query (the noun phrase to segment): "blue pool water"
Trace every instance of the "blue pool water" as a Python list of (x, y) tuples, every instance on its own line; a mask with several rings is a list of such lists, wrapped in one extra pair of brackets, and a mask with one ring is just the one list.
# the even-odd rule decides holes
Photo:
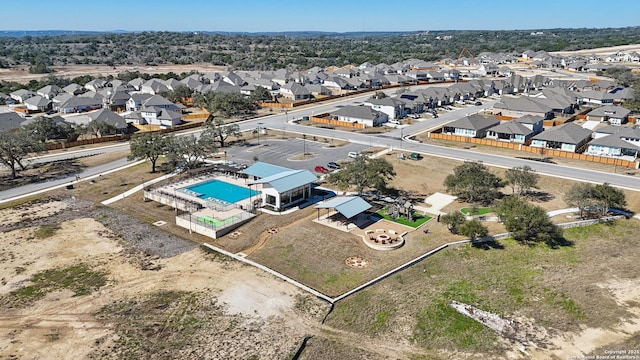
[(184, 188), (178, 190), (181, 192), (207, 200), (212, 201), (216, 201), (216, 200), (231, 204), (259, 194), (260, 192), (247, 188), (239, 186), (218, 180), (213, 180)]

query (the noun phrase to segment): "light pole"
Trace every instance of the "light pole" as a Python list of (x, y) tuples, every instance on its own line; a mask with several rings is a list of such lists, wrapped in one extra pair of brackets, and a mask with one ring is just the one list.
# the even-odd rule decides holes
[(228, 151), (224, 150), (224, 163), (226, 166), (227, 162), (227, 152)]
[(400, 143), (400, 149), (404, 148), (403, 147), (403, 128), (401, 128)]
[(303, 159), (306, 158), (306, 134), (303, 134)]

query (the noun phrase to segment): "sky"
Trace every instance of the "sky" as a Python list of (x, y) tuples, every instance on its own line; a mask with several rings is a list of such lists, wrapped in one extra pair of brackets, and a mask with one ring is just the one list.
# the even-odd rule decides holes
[(83, 0), (31, 0), (21, 2), (18, 8), (7, 10), (21, 16), (3, 16), (0, 25), (0, 30), (82, 30), (105, 31), (119, 30), (140, 31), (219, 31), (242, 32), (319, 31), (337, 32), (370, 31), (473, 30), (519, 30), (565, 28), (595, 28), (640, 26), (640, 0), (617, 0), (613, 1), (591, 0), (456, 0), (452, 1), (438, 0), (203, 0), (111, 0), (105, 1)]

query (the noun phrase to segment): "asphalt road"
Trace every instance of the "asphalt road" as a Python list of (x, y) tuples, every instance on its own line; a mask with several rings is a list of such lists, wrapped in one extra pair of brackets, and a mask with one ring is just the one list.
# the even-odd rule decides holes
[[(302, 140), (291, 140), (278, 145), (276, 141), (270, 141), (268, 146), (261, 146), (251, 152), (245, 147), (228, 150), (229, 160), (241, 159), (245, 162), (252, 161), (256, 156), (259, 160), (289, 167), (313, 170), (316, 165), (325, 165), (329, 161), (344, 159), (349, 151), (358, 151), (369, 146), (375, 146), (406, 150), (421, 153), (426, 156), (434, 156), (446, 159), (469, 161), (480, 161), (488, 165), (509, 168), (528, 165), (541, 174), (595, 183), (608, 183), (615, 186), (640, 192), (640, 179), (632, 176), (577, 168), (478, 152), (414, 142), (406, 140), (410, 135), (440, 126), (446, 123), (492, 106), (495, 101), (485, 99), (483, 106), (469, 106), (443, 114), (436, 118), (429, 118), (411, 125), (405, 125), (383, 134), (370, 135), (330, 129), (297, 125), (293, 121), (303, 117), (332, 111), (348, 104), (360, 104), (369, 97), (369, 93), (317, 105), (302, 109), (298, 109), (240, 122), (241, 131), (250, 131), (260, 128), (265, 128), (269, 131), (286, 131), (315, 136), (348, 140), (353, 144), (335, 149), (323, 149), (309, 140), (305, 142), (316, 156), (309, 160), (293, 161), (286, 159), (302, 153)], [(65, 178), (38, 184), (32, 184), (17, 188), (0, 192), (0, 201), (16, 196), (73, 181), (74, 175)], [(114, 152), (128, 149), (129, 145), (125, 143), (92, 149), (74, 150), (58, 155), (45, 156), (46, 160), (59, 159), (87, 155), (98, 152)], [(127, 163), (123, 159), (83, 171), (80, 176), (84, 178), (114, 169)], [(184, 134), (199, 134), (198, 129)], [(388, 90), (388, 94), (393, 94), (397, 90)], [(412, 89), (419, 88), (413, 85)]]

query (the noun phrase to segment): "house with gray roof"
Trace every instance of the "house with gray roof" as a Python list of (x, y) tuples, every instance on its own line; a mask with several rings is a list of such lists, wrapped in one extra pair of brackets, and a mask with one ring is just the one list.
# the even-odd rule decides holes
[(126, 105), (126, 110), (129, 111), (136, 111), (140, 110), (143, 105), (144, 101), (145, 101), (152, 97), (153, 95), (146, 93), (133, 93), (135, 94), (131, 94), (129, 101), (128, 99)]
[(401, 119), (406, 116), (407, 112), (405, 108), (405, 102), (398, 98), (387, 97), (380, 99), (374, 98), (370, 98), (364, 102), (364, 105), (372, 107), (374, 110), (382, 112), (387, 115), (389, 120)]
[(592, 138), (592, 134), (591, 130), (582, 127), (573, 123), (565, 123), (565, 124), (546, 130), (532, 138), (531, 146), (534, 147), (559, 150), (571, 152), (580, 152), (585, 144)]
[(553, 108), (542, 102), (526, 96), (512, 97), (507, 97), (503, 96), (500, 100), (494, 104), (492, 110), (493, 114), (498, 114), (505, 116), (516, 118), (526, 115), (540, 116), (547, 120), (554, 116)]
[(90, 91), (97, 92), (107, 86), (107, 81), (103, 79), (97, 78), (99, 79), (94, 79), (88, 82), (84, 85), (84, 88)]
[(484, 138), (490, 128), (494, 127), (500, 124), (500, 121), (494, 117), (487, 117), (477, 114), (474, 114), (467, 116), (451, 122), (444, 125), (442, 133), (446, 134), (467, 137), (480, 138)]
[(0, 132), (8, 132), (17, 130), (22, 127), (22, 123), (26, 120), (21, 116), (14, 112), (8, 112), (4, 113), (0, 113)]
[(15, 100), (20, 103), (24, 103), (24, 101), (31, 97), (36, 96), (36, 93), (29, 90), (24, 89), (20, 89), (15, 91), (14, 91), (9, 94), (11, 98)]
[(87, 90), (78, 84), (74, 83), (72, 83), (62, 88), (63, 91), (69, 94), (74, 95), (79, 95), (85, 92)]
[(377, 111), (370, 107), (361, 105), (359, 106), (345, 106), (331, 113), (332, 117), (339, 121), (354, 123), (364, 124), (364, 126), (372, 127), (381, 125), (388, 122), (388, 115), (380, 111)]
[(324, 86), (317, 84), (306, 84), (305, 87), (310, 92), (312, 96), (328, 96), (332, 95), (332, 91), (328, 88)]
[(63, 91), (61, 88), (55, 85), (48, 85), (41, 88), (36, 91), (37, 94), (50, 100), (51, 100), (57, 95)]
[(34, 112), (43, 112), (49, 109), (51, 102), (48, 98), (38, 95), (25, 99), (24, 103), (29, 111)]
[(597, 138), (590, 141), (585, 152), (586, 154), (590, 155), (611, 157), (630, 156), (637, 157), (640, 150), (640, 146), (631, 143), (621, 139), (619, 133), (616, 133)]
[(486, 138), (501, 141), (523, 144), (527, 144), (535, 134), (533, 130), (523, 124), (519, 123), (516, 119), (512, 121), (505, 121), (487, 130)]
[(55, 102), (52, 109), (64, 114), (72, 113), (83, 112), (95, 109), (100, 109), (103, 105), (103, 100), (85, 96), (71, 96), (64, 101), (59, 103)]
[(113, 127), (115, 133), (124, 133), (128, 130), (128, 125), (124, 118), (117, 114), (107, 109), (101, 109), (88, 115), (91, 120), (104, 123)]
[(148, 125), (156, 125), (162, 128), (169, 128), (182, 123), (182, 115), (181, 111), (177, 111), (157, 106), (151, 106), (147, 107), (143, 107), (140, 111), (140, 115), (143, 120), (140, 125), (150, 124)]
[(165, 92), (169, 92), (171, 89), (165, 84), (163, 80), (154, 78), (147, 81), (140, 86), (140, 92), (146, 93), (154, 95)]
[(593, 110), (586, 114), (586, 119), (589, 121), (610, 122), (608, 123), (615, 126), (619, 126), (626, 123), (628, 121), (628, 117), (631, 111), (621, 106), (613, 105), (608, 106), (604, 106)]
[(0, 105), (8, 105), (15, 104), (15, 99), (11, 98), (10, 96), (0, 92)]
[(617, 95), (606, 92), (591, 90), (587, 90), (577, 93), (579, 103), (582, 104), (608, 105), (612, 105)]
[(311, 92), (305, 87), (296, 82), (290, 82), (280, 87), (279, 93), (285, 98), (290, 99), (295, 101), (302, 100), (307, 100), (311, 98)]

